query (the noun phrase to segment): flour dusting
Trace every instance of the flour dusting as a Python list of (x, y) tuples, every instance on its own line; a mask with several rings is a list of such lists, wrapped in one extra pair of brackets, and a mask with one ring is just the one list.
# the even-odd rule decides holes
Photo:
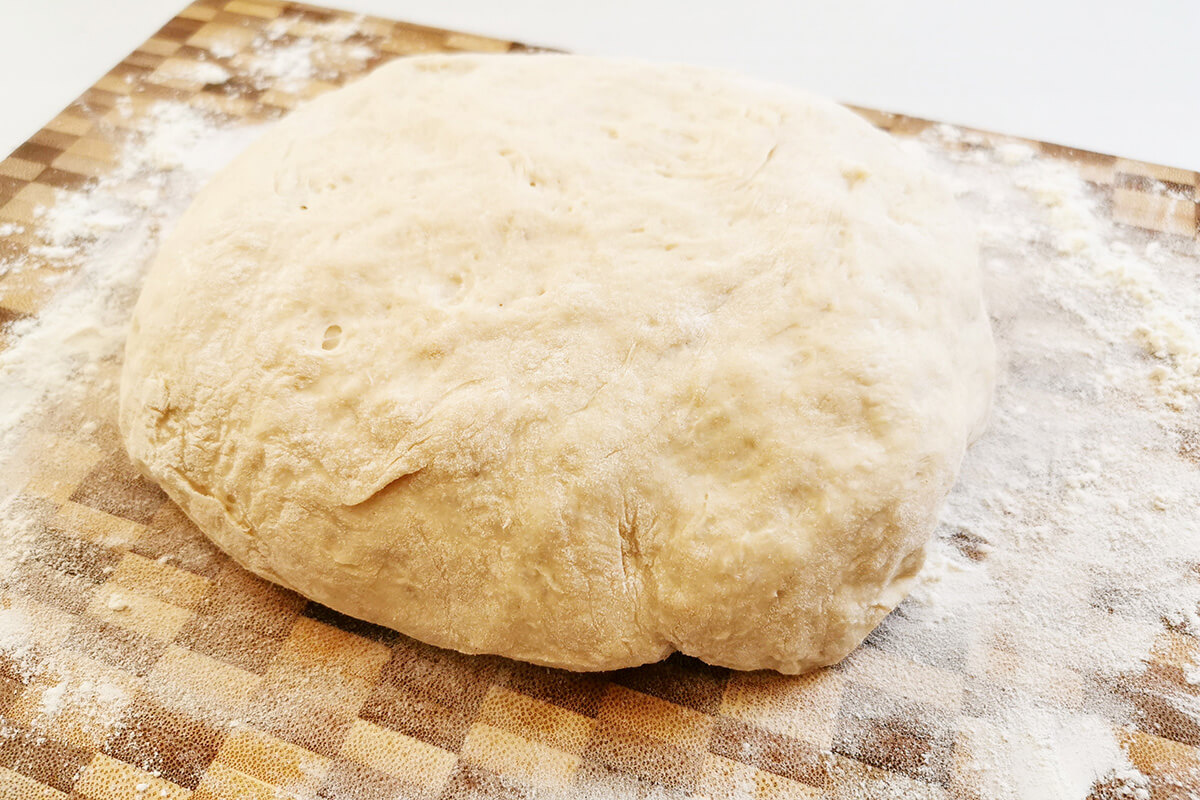
[[(202, 113), (180, 103), (162, 103), (152, 107), (122, 156), (116, 169), (82, 191), (60, 191), (53, 205), (35, 211), (41, 243), (30, 248), (30, 255), (55, 268), (62, 268), (69, 284), (41, 314), (10, 325), (11, 344), (0, 355), (0, 453), (12, 455), (25, 418), (43, 405), (46, 396), (79, 390), (81, 384), (72, 380), (99, 362), (114, 357), (124, 337), (129, 311), (142, 275), (164, 228), (181, 213), (205, 178), (248, 143), (249, 128), (219, 129)], [(0, 499), (6, 496), (0, 481)]]
[(987, 294), (1001, 353), (1002, 375), (988, 432), (971, 450), (944, 514), (920, 588), (885, 624), (888, 637), (916, 659), (948, 643), (947, 620), (972, 631), (980, 713), (968, 734), (975, 791), (988, 798), (1084, 798), (1098, 782), (1114, 797), (1149, 797), (1147, 785), (1117, 744), (1125, 726), (1140, 718), (1147, 700), (1168, 703), (1180, 717), (1200, 726), (1195, 693), (1137, 687), (1155, 646), (1171, 635), (1195, 636), (1200, 602), (1200, 530), (1194, 498), (1200, 497), (1200, 461), (1184, 456), (1183, 438), (1200, 426), (1196, 353), (1200, 285), (1195, 242), (1179, 241), (1170, 252), (1141, 233), (1119, 229), (1104, 220), (1099, 195), (1073, 167), (1038, 156), (1024, 145), (984, 146), (941, 128), (922, 142), (932, 157), (954, 176), (962, 201), (980, 221)]
[(300, 26), (288, 19), (276, 19), (266, 26), (264, 33), (253, 41), (251, 51), (236, 62), (255, 79), (256, 85), (262, 88), (268, 87), (288, 92), (298, 92), (311, 80), (329, 80), (344, 71), (361, 72), (367, 63), (378, 55), (374, 49), (360, 42), (350, 41), (359, 32), (363, 17), (354, 17)]
[[(9, 346), (0, 352), (0, 556), (0, 653), (28, 688), (8, 714), (24, 717), (25, 728), (8, 730), (9, 736), (36, 742), (48, 735), (62, 736), (61, 725), (109, 735), (119, 730), (133, 690), (127, 675), (84, 654), (88, 642), (69, 638), (42, 606), (22, 596), (21, 584), (37, 579), (36, 557), (46, 533), (39, 505), (17, 493), (28, 476), (25, 462), (38, 456), (37, 442), (26, 441), (27, 430), (46, 427), (42, 417), (97, 393), (115, 398), (115, 368), (138, 286), (161, 237), (187, 205), (205, 178), (239, 152), (254, 134), (252, 127), (220, 127), (202, 113), (178, 103), (161, 103), (150, 108), (121, 155), (114, 170), (80, 191), (60, 191), (52, 205), (35, 211), (37, 244), (28, 249), (32, 261), (10, 265), (12, 272), (39, 266), (61, 271), (61, 288), (39, 314), (9, 325)], [(95, 420), (78, 420), (75, 434), (86, 438), (97, 430)], [(19, 226), (5, 226), (9, 233), (20, 233)]]
[(974, 778), (974, 788), (990, 800), (1057, 800), (1086, 797), (1097, 779), (1125, 760), (1105, 721), (1095, 715), (1064, 715), (1030, 706), (1007, 709), (998, 720), (970, 719), (966, 727), (975, 756), (967, 766), (967, 775)]

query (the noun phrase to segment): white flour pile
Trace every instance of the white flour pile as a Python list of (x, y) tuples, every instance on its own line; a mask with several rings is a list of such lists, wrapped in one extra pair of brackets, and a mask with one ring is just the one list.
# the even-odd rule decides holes
[[(1149, 799), (1149, 782), (1131, 766), (1118, 743), (1121, 727), (1137, 720), (1135, 703), (1113, 690), (1116, 680), (1138, 676), (1163, 630), (1200, 635), (1200, 529), (1195, 508), (1200, 492), (1200, 267), (1194, 242), (1163, 246), (1104, 221), (1094, 197), (1075, 170), (1014, 144), (995, 146), (944, 127), (911, 146), (928, 153), (957, 184), (964, 204), (980, 221), (989, 302), (1002, 355), (1001, 379), (990, 429), (971, 451), (947, 508), (920, 588), (872, 637), (872, 645), (898, 658), (937, 666), (958, 651), (972, 696), (922, 720), (934, 728), (941, 724), (964, 751), (965, 796), (1001, 800), (1083, 800), (1099, 781), (1110, 798)], [(43, 314), (10, 326), (8, 348), (0, 353), (0, 453), (12, 453), (46, 406), (68, 406), (83, 394), (116, 394), (112, 382), (138, 284), (159, 239), (205, 179), (245, 145), (255, 130), (220, 128), (186, 106), (163, 103), (146, 118), (115, 172), (87, 190), (66, 193), (35, 223), (41, 239), (35, 254), (63, 266), (62, 288)], [(68, 710), (113, 725), (127, 701), (125, 688), (54, 656), (50, 644), (60, 632), (23, 612), (21, 586), (12, 576), (35, 541), (33, 513), (10, 498), (20, 487), (19, 463), (0, 464), (0, 542), (8, 585), (0, 586), (0, 651), (23, 668), (22, 680), (41, 688), (34, 723), (48, 725)], [(253, 55), (248, 74), (287, 83), (321, 74), (312, 54), (331, 43), (356, 57), (342, 30), (332, 26)], [(919, 790), (867, 782), (862, 796), (940, 797), (929, 783)], [(1196, 693), (1158, 698), (1200, 726)], [(1200, 774), (1194, 785), (1174, 787), (1177, 797), (1200, 797)], [(1185, 669), (1187, 681), (1200, 682), (1200, 664)], [(870, 716), (872, 709), (844, 707), (841, 714)], [(235, 56), (217, 43), (209, 51), (222, 59)], [(20, 234), (19, 226), (3, 225), (0, 235)]]

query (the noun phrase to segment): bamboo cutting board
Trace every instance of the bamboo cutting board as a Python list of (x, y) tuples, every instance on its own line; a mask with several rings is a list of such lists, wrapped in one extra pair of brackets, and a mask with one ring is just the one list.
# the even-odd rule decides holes
[[(247, 574), (210, 546), (159, 490), (139, 477), (126, 459), (111, 422), (93, 432), (45, 434), (28, 455), (21, 493), (34, 515), (36, 551), (15, 583), (21, 594), (0, 597), (0, 610), (20, 602), (61, 645), (60, 661), (83, 665), (99, 684), (120, 686), (128, 701), (112, 720), (60, 714), (47, 731), (31, 725), (48, 688), (7, 654), (0, 661), (0, 798), (265, 798), (279, 796), (346, 798), (685, 797), (828, 798), (884, 796), (887, 791), (906, 798), (975, 797), (962, 773), (965, 743), (952, 730), (872, 712), (898, 697), (909, 707), (961, 708), (991, 671), (914, 663), (867, 642), (854, 662), (798, 678), (730, 672), (679, 655), (655, 665), (608, 674), (583, 675), (443, 651), (339, 615)], [(112, 155), (151, 99), (185, 102), (228, 121), (265, 120), (394, 56), (441, 50), (515, 51), (522, 45), (378, 19), (357, 18), (351, 38), (371, 51), (329, 80), (310, 80), (285, 88), (234, 79), (213, 87), (188, 77), (189, 61), (231, 63), (272, 23), (285, 39), (350, 15), (273, 0), (197, 0), (0, 164), (0, 222), (25, 226), (25, 232), (0, 239), (0, 259), (25, 259), (34, 267), (0, 277), (0, 325), (37, 316), (62, 287), (61, 270), (38, 267), (35, 208), (112, 170)], [(1083, 165), (1112, 219), (1170, 241), (1197, 236), (1196, 173), (1034, 143), (1044, 156)], [(1133, 764), (1152, 778), (1155, 797), (1184, 797), (1200, 755), (1200, 731), (1168, 712), (1151, 708), (1120, 739)], [(918, 135), (930, 122), (859, 109), (868, 120), (900, 136)], [(1178, 648), (1159, 647), (1153, 668), (1170, 675), (1192, 638), (1178, 634)], [(186, 689), (191, 705), (170, 704), (145, 689), (149, 682)], [(111, 395), (86, 399), (100, 420), (111, 419)], [(134, 97), (131, 115), (117, 112), (123, 97)]]

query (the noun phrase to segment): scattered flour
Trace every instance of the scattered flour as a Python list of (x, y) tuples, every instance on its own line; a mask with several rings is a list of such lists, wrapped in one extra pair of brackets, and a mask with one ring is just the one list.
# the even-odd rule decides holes
[[(161, 103), (151, 109), (133, 141), (127, 146), (115, 170), (81, 191), (60, 191), (53, 205), (37, 211), (37, 234), (43, 243), (30, 248), (30, 255), (62, 268), (78, 263), (80, 268), (65, 278), (70, 282), (41, 314), (10, 325), (11, 344), (0, 353), (0, 454), (12, 455), (24, 419), (40, 407), (47, 393), (69, 391), (80, 385), (70, 380), (83, 367), (114, 356), (124, 337), (130, 303), (164, 226), (180, 214), (204, 179), (249, 142), (250, 128), (219, 129), (202, 113), (179, 103)], [(0, 475), (0, 503), (6, 495), (4, 480)]]
[[(30, 613), (20, 591), (21, 567), (37, 548), (41, 527), (36, 506), (15, 494), (23, 481), (24, 432), (45, 409), (71, 404), (71, 399), (97, 387), (98, 365), (114, 361), (124, 337), (130, 308), (143, 273), (164, 229), (181, 213), (203, 180), (249, 142), (253, 128), (218, 128), (201, 113), (181, 104), (163, 103), (152, 108), (122, 154), (114, 171), (80, 191), (60, 191), (53, 205), (37, 211), (35, 231), (41, 243), (30, 248), (30, 256), (61, 270), (62, 287), (40, 314), (10, 324), (8, 347), (0, 352), (0, 534), (0, 654), (31, 692), (43, 686), (25, 728), (5, 728), (0, 738), (24, 737), (36, 743), (64, 717), (98, 730), (111, 731), (119, 727), (130, 696), (127, 688), (100, 676), (109, 668), (63, 646), (54, 627)], [(93, 420), (82, 420), (78, 429), (86, 434), (97, 427)], [(125, 601), (115, 594), (107, 605), (115, 612)], [(23, 232), (20, 226), (5, 225), (4, 235)]]
[(262, 88), (271, 87), (287, 92), (295, 92), (314, 79), (328, 80), (345, 70), (356, 73), (361, 71), (366, 63), (378, 53), (364, 44), (347, 41), (359, 32), (363, 17), (348, 18), (304, 26), (302, 35), (295, 35), (294, 23), (284, 19), (277, 19), (268, 24), (263, 35), (252, 42), (252, 50), (244, 61), (245, 67)]
[[(1116, 691), (1141, 673), (1166, 624), (1191, 635), (1200, 634), (1200, 581), (1189, 567), (1200, 563), (1200, 530), (1194, 498), (1200, 497), (1200, 460), (1184, 457), (1183, 439), (1200, 429), (1200, 337), (1200, 279), (1195, 242), (1179, 242), (1173, 251), (1105, 221), (1096, 195), (1073, 167), (1041, 157), (1025, 145), (971, 146), (957, 131), (936, 130), (923, 141), (931, 157), (954, 175), (962, 201), (980, 221), (987, 293), (1001, 351), (1002, 376), (989, 429), (967, 456), (959, 483), (951, 494), (919, 588), (885, 624), (887, 640), (915, 658), (954, 644), (963, 629), (975, 659), (970, 674), (984, 680), (975, 700), (986, 712), (975, 723), (970, 762), (981, 797), (1031, 800), (1086, 797), (1095, 782), (1105, 782), (1111, 797), (1149, 798), (1148, 782), (1129, 763), (1117, 744), (1119, 727), (1137, 718), (1133, 690)], [(1200, 725), (1200, 707), (1193, 693), (1159, 689), (1153, 699)]]
[(1093, 715), (1065, 715), (1032, 707), (1016, 706), (1005, 710), (999, 720), (992, 722), (973, 718), (968, 727), (972, 759), (967, 766), (968, 779), (973, 778), (972, 787), (989, 800), (1061, 800), (1087, 797), (1097, 778), (1108, 773), (1114, 764), (1123, 763), (1124, 758), (1105, 721)]
[(38, 233), (45, 245), (34, 248), (34, 254), (50, 260), (56, 260), (50, 252), (62, 252), (59, 261), (77, 255), (81, 244), (94, 241), (104, 234), (119, 230), (131, 222), (131, 214), (117, 203), (107, 204), (97, 203), (92, 192), (64, 192), (57, 197), (53, 208), (42, 207), (36, 210), (35, 215), (38, 219)]
[(1184, 677), (1188, 684), (1193, 685), (1200, 685), (1200, 662), (1194, 661), (1187, 664), (1184, 668)]
[[(304, 26), (305, 35), (317, 39), (340, 43), (361, 32), (365, 19), (363, 14), (349, 17), (339, 18), (316, 24), (308, 24)], [(277, 41), (287, 35), (293, 33), (296, 23), (292, 20), (285, 17), (279, 17), (269, 22), (265, 29), (264, 37), (265, 41)]]
[(31, 627), (30, 621), (27, 616), (20, 608), (9, 604), (0, 604), (0, 651), (15, 662), (21, 664), (28, 661), (32, 654)]
[(98, 713), (104, 713), (113, 719), (128, 700), (125, 690), (115, 684), (103, 681), (98, 683), (85, 679), (75, 678), (64, 679), (43, 691), (38, 709), (39, 713), (49, 716), (55, 716), (68, 709), (86, 712), (93, 717)]
[[(119, 728), (121, 715), (130, 699), (128, 691), (114, 681), (97, 677), (93, 662), (85, 657), (71, 655), (59, 648), (54, 640), (55, 631), (22, 608), (20, 600), (0, 598), (0, 654), (4, 655), (9, 672), (36, 692), (37, 702), (26, 714), (30, 719), (28, 729), (19, 735), (38, 737), (61, 715), (68, 714), (85, 721), (88, 726), (104, 729)], [(8, 737), (0, 730), (0, 741)]]
[(222, 37), (219, 33), (202, 44), (207, 55), (224, 63), (209, 60), (181, 61), (178, 67), (179, 73), (168, 76), (214, 86), (225, 84), (236, 75), (250, 79), (258, 88), (296, 91), (313, 79), (332, 79), (345, 69), (359, 73), (367, 61), (379, 54), (366, 44), (348, 41), (362, 31), (365, 18), (362, 15), (320, 23), (299, 22), (291, 18), (281, 17), (267, 23), (262, 34), (247, 42), (235, 30)]
[(1031, 146), (1021, 143), (1006, 143), (995, 148), (997, 158), (1002, 163), (1008, 165), (1014, 165), (1027, 162), (1035, 156), (1035, 151)]
[(209, 43), (207, 49), (214, 57), (221, 58), (230, 58), (236, 55), (239, 51), (237, 44), (231, 40), (223, 40), (219, 39)]
[(1117, 771), (1113, 774), (1110, 786), (1110, 794), (1113, 800), (1152, 800), (1151, 786), (1147, 777), (1138, 771), (1131, 769)]
[(268, 84), (286, 90), (294, 90), (318, 74), (313, 59), (318, 44), (311, 39), (301, 39), (288, 46), (265, 48), (255, 59), (254, 74)]
[(232, 77), (230, 72), (219, 65), (211, 62), (190, 62), (188, 72), (181, 77), (208, 85), (220, 85), (225, 83)]

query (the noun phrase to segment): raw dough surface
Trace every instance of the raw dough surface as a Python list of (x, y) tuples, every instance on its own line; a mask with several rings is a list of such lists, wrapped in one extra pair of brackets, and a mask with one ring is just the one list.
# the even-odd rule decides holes
[(347, 88), (319, 98), (274, 127), (204, 188), (152, 265), (134, 315), (121, 388), (120, 424), (131, 456), (221, 548), (249, 569), (331, 607), (440, 646), (583, 671), (655, 662), (677, 649), (718, 665), (797, 672), (840, 660), (903, 598), (923, 560), (923, 549), (969, 441), (986, 416), (993, 377), (993, 345), (982, 303), (974, 235), (947, 188), (885, 135), (830, 101), (697, 68), (566, 56), (438, 56), (397, 60)]

